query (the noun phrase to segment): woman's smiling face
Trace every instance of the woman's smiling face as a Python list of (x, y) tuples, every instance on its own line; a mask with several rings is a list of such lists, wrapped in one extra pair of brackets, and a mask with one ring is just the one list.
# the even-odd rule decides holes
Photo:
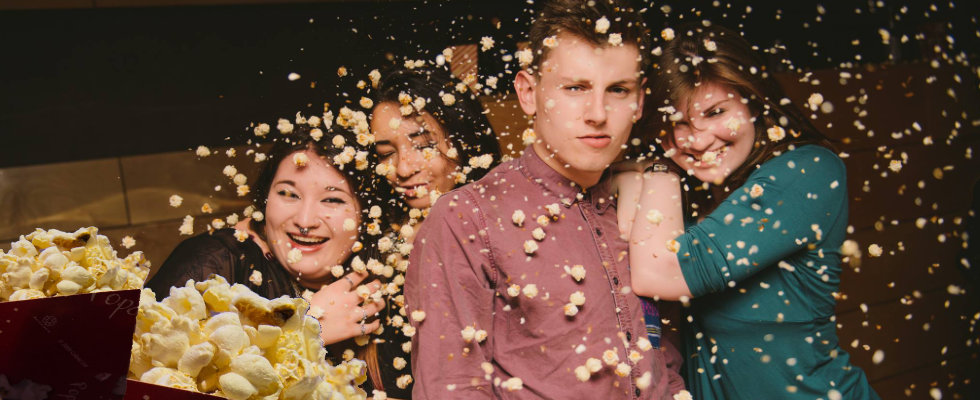
[(455, 188), (455, 173), (458, 169), (458, 163), (448, 157), (450, 146), (447, 134), (439, 123), (431, 114), (424, 112), (404, 117), (396, 103), (384, 102), (375, 107), (372, 115), (371, 126), (375, 136), (375, 148), (380, 162), (389, 164), (387, 179), (410, 207), (421, 209), (431, 206), (429, 193), (436, 189), (443, 194)]
[[(316, 289), (322, 284), (331, 280), (330, 268), (344, 262), (351, 254), (353, 244), (358, 240), (359, 204), (346, 177), (330, 164), (310, 150), (292, 153), (280, 162), (269, 192), (265, 212), (265, 234), (268, 245), (276, 259), (304, 286)], [(293, 160), (296, 154), (305, 154), (309, 160), (303, 165)]]
[(680, 110), (684, 117), (675, 123), (673, 130), (673, 140), (664, 141), (664, 146), (673, 161), (687, 171), (693, 171), (694, 176), (704, 182), (719, 184), (746, 161), (753, 148), (755, 137), (754, 119), (744, 99), (733, 87), (709, 82), (703, 84), (691, 93), (690, 98), (680, 98), (679, 105), (687, 108)]

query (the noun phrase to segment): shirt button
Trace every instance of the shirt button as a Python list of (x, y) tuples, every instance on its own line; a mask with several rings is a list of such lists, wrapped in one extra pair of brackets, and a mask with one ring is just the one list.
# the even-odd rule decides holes
[(613, 282), (615, 285), (619, 285), (619, 281), (618, 277), (613, 277)]
[(635, 394), (638, 398), (641, 394), (641, 390), (638, 388), (636, 388), (635, 390)]
[(597, 236), (602, 236), (602, 231), (598, 228), (596, 228), (595, 231)]
[(632, 337), (631, 332), (627, 331), (626, 334), (627, 341), (631, 341), (632, 340), (631, 337)]
[(594, 205), (596, 210), (600, 210), (601, 206), (601, 204), (597, 203), (595, 204)]

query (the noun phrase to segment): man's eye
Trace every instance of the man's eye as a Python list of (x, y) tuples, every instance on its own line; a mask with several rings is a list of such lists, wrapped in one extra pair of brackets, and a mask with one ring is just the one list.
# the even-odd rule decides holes
[(612, 93), (619, 94), (628, 94), (631, 92), (630, 89), (623, 87), (613, 87), (608, 90)]
[(581, 85), (568, 85), (563, 87), (564, 89), (568, 91), (577, 92), (584, 91), (585, 87)]

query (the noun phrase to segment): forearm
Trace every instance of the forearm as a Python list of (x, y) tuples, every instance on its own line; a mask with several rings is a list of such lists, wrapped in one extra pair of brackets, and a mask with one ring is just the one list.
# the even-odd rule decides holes
[(635, 218), (641, 192), (642, 188), (642, 178), (640, 172), (628, 171), (617, 174), (614, 179), (614, 189), (617, 193), (617, 217), (619, 229), (621, 234), (624, 239), (628, 239), (632, 228), (633, 221)]
[(638, 210), (630, 232), (630, 257), (634, 290), (640, 295), (666, 299), (677, 299), (691, 294), (682, 275), (676, 253), (678, 244), (673, 240), (684, 231), (682, 199), (679, 179), (675, 174), (662, 172), (652, 173), (648, 172), (642, 175), (642, 188), (639, 198)]

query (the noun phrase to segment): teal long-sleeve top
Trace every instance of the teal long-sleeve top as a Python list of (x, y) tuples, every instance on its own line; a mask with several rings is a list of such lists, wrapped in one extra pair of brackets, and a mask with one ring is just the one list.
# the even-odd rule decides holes
[(834, 322), (835, 294), (838, 290), (841, 271), (840, 249), (847, 225), (846, 167), (837, 155), (822, 146), (806, 145), (784, 153), (764, 163), (701, 222), (691, 226), (677, 239), (681, 245), (678, 255), (682, 272), (693, 296), (685, 341), (687, 382), (695, 399), (878, 399), (862, 370), (850, 364), (848, 355), (839, 345)]

